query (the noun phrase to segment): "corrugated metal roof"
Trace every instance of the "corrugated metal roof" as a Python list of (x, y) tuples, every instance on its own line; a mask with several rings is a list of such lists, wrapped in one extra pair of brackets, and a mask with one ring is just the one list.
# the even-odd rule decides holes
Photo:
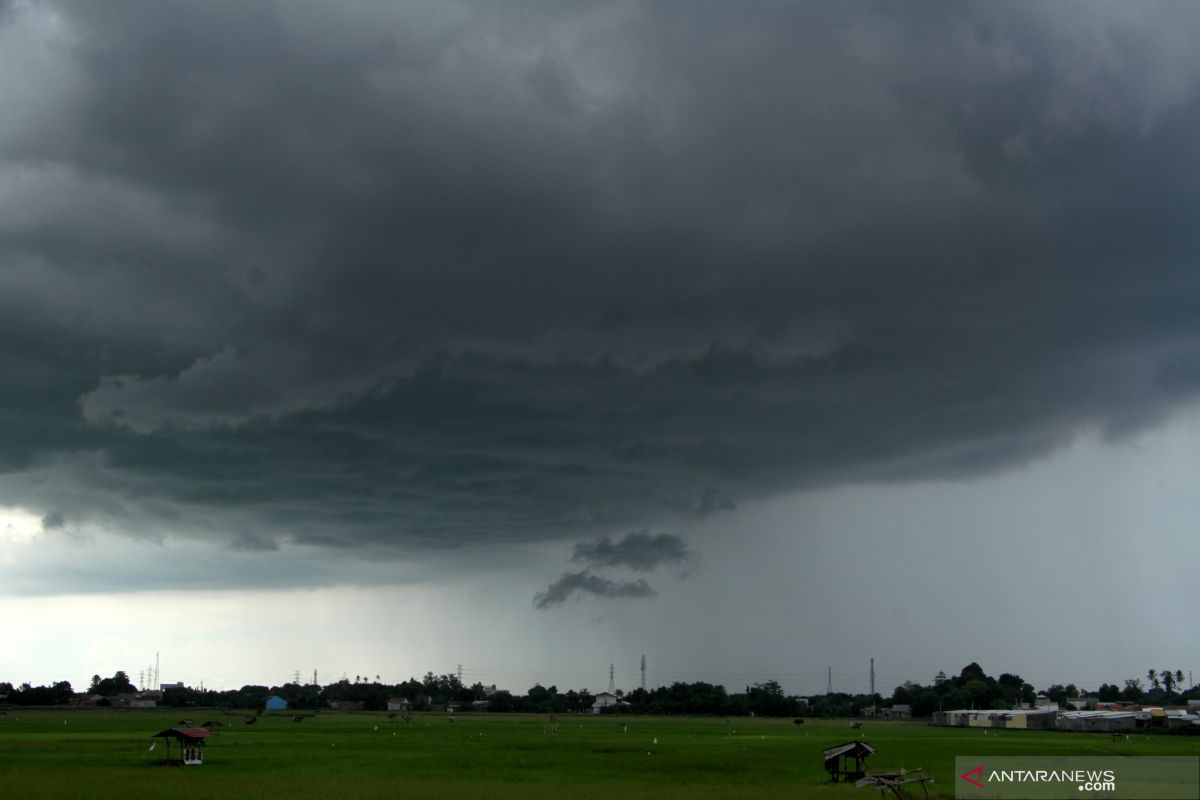
[(873, 754), (877, 751), (864, 741), (852, 741), (822, 751), (826, 760), (836, 757), (848, 752), (859, 750), (864, 751), (869, 754)]
[(213, 735), (211, 732), (203, 728), (170, 728), (152, 735), (152, 738), (167, 737), (171, 737), (179, 739), (184, 739), (199, 740)]

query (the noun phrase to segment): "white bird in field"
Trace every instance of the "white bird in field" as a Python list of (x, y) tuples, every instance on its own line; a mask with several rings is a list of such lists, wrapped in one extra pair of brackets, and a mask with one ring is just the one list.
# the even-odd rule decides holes
[(152, 743), (148, 749), (148, 751), (152, 751), (156, 748), (157, 742), (155, 741), (156, 742), (152, 742)]
[(658, 745), (658, 741), (657, 737), (654, 737), (653, 742), (654, 745)]
[(374, 731), (378, 731), (379, 730), (378, 725), (375, 725), (374, 727)]

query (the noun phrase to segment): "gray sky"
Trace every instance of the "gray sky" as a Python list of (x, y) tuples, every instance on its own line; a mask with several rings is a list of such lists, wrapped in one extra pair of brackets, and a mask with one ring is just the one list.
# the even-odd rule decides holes
[(14, 631), (0, 678), (70, 677), (149, 663), (159, 648), (210, 682), (283, 681), (294, 669), (403, 678), (465, 662), (470, 676), (524, 690), (535, 679), (602, 689), (609, 661), (632, 673), (644, 651), (659, 681), (688, 676), (738, 684), (778, 677), (791, 692), (822, 690), (826, 667), (859, 690), (874, 655), (885, 688), (978, 660), (989, 672), (1016, 671), (1037, 683), (1117, 681), (1155, 668), (1199, 668), (1194, 487), (1200, 479), (1200, 273), (1195, 269), (1200, 191), (1200, 7), (1176, 3), (675, 3), (113, 2), (9, 0), (0, 3), (0, 586)]

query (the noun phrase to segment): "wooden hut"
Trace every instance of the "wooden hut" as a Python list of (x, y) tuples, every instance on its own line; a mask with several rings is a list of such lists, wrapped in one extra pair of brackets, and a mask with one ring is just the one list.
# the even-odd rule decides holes
[(823, 751), (825, 769), (830, 774), (832, 782), (849, 781), (855, 781), (866, 776), (865, 761), (867, 757), (875, 753), (875, 749), (864, 741), (850, 741), (836, 746)]
[[(166, 764), (171, 766), (198, 765), (203, 764), (203, 751), (204, 739), (214, 734), (203, 728), (169, 728), (153, 735), (153, 738), (164, 738), (166, 745)], [(173, 756), (171, 746), (171, 740), (175, 740), (178, 746), (178, 754)]]

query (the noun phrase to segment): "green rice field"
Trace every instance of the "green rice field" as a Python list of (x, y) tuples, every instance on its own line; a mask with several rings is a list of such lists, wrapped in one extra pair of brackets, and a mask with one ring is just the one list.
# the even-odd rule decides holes
[[(924, 723), (866, 722), (861, 730), (852, 730), (848, 721), (810, 721), (798, 726), (790, 720), (612, 716), (559, 716), (557, 733), (548, 732), (545, 716), (462, 714), (451, 723), (446, 715), (416, 714), (410, 724), (382, 713), (320, 713), (296, 724), (289, 713), (263, 715), (255, 725), (244, 725), (241, 715), (205, 710), (11, 710), (0, 720), (0, 797), (17, 799), (262, 798), (604, 798), (863, 798), (877, 797), (872, 789), (829, 784), (822, 767), (821, 749), (861, 736), (879, 751), (867, 764), (871, 771), (921, 767), (935, 778), (931, 796), (953, 797), (953, 760), (956, 755), (1195, 755), (1200, 753), (1200, 738), (1141, 734), (1114, 743), (1109, 735), (928, 727)], [(208, 743), (203, 767), (164, 768), (162, 741), (150, 752), (151, 733), (177, 725), (186, 716), (198, 724), (211, 719), (226, 723)]]

